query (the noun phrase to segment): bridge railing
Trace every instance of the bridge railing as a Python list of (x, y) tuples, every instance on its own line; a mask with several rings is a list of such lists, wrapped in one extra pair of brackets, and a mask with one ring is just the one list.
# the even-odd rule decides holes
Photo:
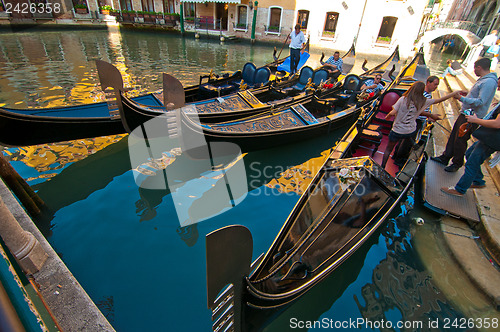
[(485, 36), (486, 30), (482, 27), (470, 21), (446, 21), (444, 22), (438, 22), (428, 25), (427, 31), (441, 28), (452, 29), (460, 29), (469, 31), (481, 38)]

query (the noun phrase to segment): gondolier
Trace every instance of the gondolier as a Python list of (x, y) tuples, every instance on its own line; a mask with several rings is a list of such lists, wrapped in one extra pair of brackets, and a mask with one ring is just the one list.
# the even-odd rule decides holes
[(305, 37), (303, 33), (300, 29), (300, 24), (295, 24), (295, 30), (290, 33), (290, 46), (289, 44), (290, 50), (290, 73), (293, 74), (297, 72), (297, 67), (299, 63), (300, 59), (300, 55), (303, 51), (305, 49), (306, 43)]

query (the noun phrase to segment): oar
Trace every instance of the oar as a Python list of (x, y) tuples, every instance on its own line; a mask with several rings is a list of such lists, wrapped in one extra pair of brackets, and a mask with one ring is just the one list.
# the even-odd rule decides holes
[(277, 57), (275, 57), (275, 61), (279, 61), (278, 60), (280, 57), (282, 51), (287, 41), (290, 36), (291, 32), (290, 35), (289, 33), (283, 44)]
[(450, 133), (451, 133), (451, 131), (442, 125), (438, 122), (436, 122), (440, 120), (437, 120), (433, 123), (435, 123), (445, 130), (446, 131)]

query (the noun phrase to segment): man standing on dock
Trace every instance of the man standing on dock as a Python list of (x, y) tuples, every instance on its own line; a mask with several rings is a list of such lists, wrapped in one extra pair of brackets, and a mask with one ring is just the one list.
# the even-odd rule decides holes
[[(480, 119), (474, 114), (466, 117), (468, 122), (482, 126), (471, 134), (478, 139), (466, 152), (467, 160), (465, 164), (465, 172), (454, 187), (442, 187), (441, 191), (454, 196), (463, 196), (469, 188), (483, 188), (486, 186), (481, 169), (483, 162), (493, 153), (500, 150), (500, 102), (484, 119)], [(500, 80), (497, 86), (497, 90), (500, 90)]]
[[(481, 58), (474, 63), (474, 72), (479, 78), (466, 96), (456, 96), (455, 98), (462, 102), (462, 106), (460, 114), (455, 122), (444, 151), (442, 155), (437, 157), (431, 157), (431, 159), (446, 166), (451, 158), (452, 164), (443, 169), (448, 172), (456, 172), (464, 165), (464, 156), (467, 149), (467, 143), (473, 130), (470, 130), (461, 136), (459, 127), (468, 121), (464, 113), (465, 110), (472, 109), (478, 118), (482, 119), (486, 114), (495, 93), (498, 79), (496, 73), (490, 72), (491, 60), (487, 58)], [(478, 128), (475, 123), (471, 129)]]
[(484, 37), (479, 44), (483, 46), (483, 50), (481, 51), (480, 56), (484, 56), (486, 57), (490, 55), (487, 52), (489, 48), (495, 44), (498, 38), (497, 33), (498, 33), (497, 30), (492, 30), (490, 34)]

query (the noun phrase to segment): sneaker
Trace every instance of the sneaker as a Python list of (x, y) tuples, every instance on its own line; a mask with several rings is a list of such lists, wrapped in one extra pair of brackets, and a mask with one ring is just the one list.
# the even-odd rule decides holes
[(443, 169), (447, 172), (455, 172), (459, 170), (462, 167), (454, 164), (452, 164), (448, 166)]
[(453, 187), (442, 187), (441, 190), (443, 192), (450, 195), (460, 197), (461, 197), (465, 195), (459, 192)]
[(471, 188), (478, 189), (485, 188), (486, 186), (486, 184), (479, 185), (477, 184), (473, 184), (469, 187)]
[(449, 163), (445, 161), (442, 157), (442, 156), (434, 156), (430, 158), (432, 160), (436, 162), (446, 166)]

